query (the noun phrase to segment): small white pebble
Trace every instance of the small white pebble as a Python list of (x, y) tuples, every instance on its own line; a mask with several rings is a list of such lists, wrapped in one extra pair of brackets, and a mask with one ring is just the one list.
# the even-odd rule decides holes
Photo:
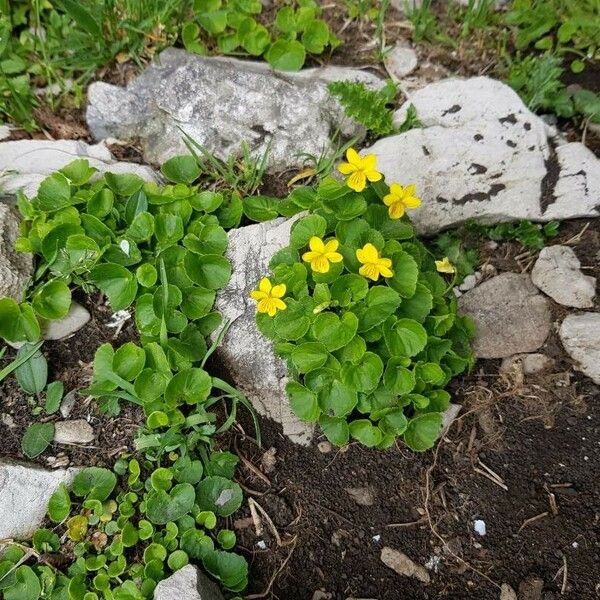
[(474, 528), (475, 532), (481, 536), (485, 536), (486, 534), (486, 523), (482, 520), (475, 520), (474, 524)]
[(256, 546), (262, 550), (264, 550), (267, 548), (266, 544), (263, 540), (259, 540), (256, 545), (258, 545)]
[(381, 535), (377, 534), (372, 537), (372, 540), (376, 543), (378, 543), (381, 539)]
[(575, 541), (572, 543), (572, 547), (576, 549), (580, 546), (579, 545), (577, 541)]
[(585, 456), (584, 457), (584, 461), (589, 461), (589, 457), (587, 455)]

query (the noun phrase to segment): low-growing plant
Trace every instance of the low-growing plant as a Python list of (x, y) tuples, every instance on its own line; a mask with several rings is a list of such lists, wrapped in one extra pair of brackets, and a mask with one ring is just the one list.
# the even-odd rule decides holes
[(244, 54), (256, 57), (263, 56), (274, 68), (285, 71), (296, 71), (302, 68), (308, 54), (318, 55), (323, 53), (327, 47), (333, 49), (341, 43), (330, 30), (326, 22), (320, 18), (321, 9), (318, 3), (313, 0), (299, 0), (293, 3), (287, 3), (279, 8), (270, 28), (258, 21), (263, 9), (263, 4), (258, 0), (195, 0), (194, 5), (194, 17), (186, 22), (181, 31), (181, 37), (184, 45), (188, 50), (202, 54), (207, 54), (210, 45), (216, 43), (219, 52), (223, 54)]
[[(187, 455), (173, 456), (168, 466), (157, 466), (148, 461), (141, 463), (135, 458), (122, 458), (115, 464), (115, 473), (105, 468), (89, 467), (79, 472), (74, 479), (70, 490), (62, 483), (52, 495), (48, 507), (49, 528), (40, 528), (33, 534), (33, 549), (10, 543), (0, 558), (0, 590), (6, 600), (35, 600), (39, 598), (95, 600), (102, 598), (118, 600), (140, 600), (152, 598), (157, 583), (189, 563), (199, 563), (227, 590), (238, 593), (247, 586), (248, 565), (243, 557), (230, 551), (236, 542), (235, 532), (217, 527), (221, 518), (229, 516), (241, 506), (243, 497), (241, 487), (232, 480), (238, 459), (227, 451), (208, 454), (204, 463)], [(72, 563), (64, 573), (51, 566), (66, 562)], [(33, 555), (39, 561), (31, 567), (26, 562)]]
[(257, 324), (261, 332), (275, 343), (275, 351), (287, 361), (292, 380), (286, 387), (292, 409), (304, 421), (318, 422), (326, 437), (339, 447), (354, 439), (369, 447), (389, 448), (400, 435), (415, 452), (431, 448), (440, 433), (443, 413), (450, 403), (450, 394), (444, 389), (452, 377), (470, 368), (474, 361), (469, 342), (473, 331), (468, 319), (457, 315), (452, 283), (439, 274), (456, 271), (446, 258), (438, 260), (420, 243), (405, 212), (420, 205), (414, 186), (387, 185), (376, 168), (376, 156), (361, 157), (352, 149), (338, 169), (348, 178), (344, 184), (329, 176), (310, 195), (310, 215), (302, 217), (292, 227), (289, 247), (276, 253), (270, 263), (271, 276), (263, 278), (251, 296), (257, 301)]
[(549, 241), (557, 235), (559, 230), (560, 225), (560, 221), (551, 221), (545, 224), (535, 223), (526, 220), (513, 223), (503, 223), (491, 226), (485, 226), (477, 224), (473, 222), (467, 224), (468, 231), (482, 234), (492, 240), (496, 241), (515, 240), (522, 244), (528, 250), (538, 251), (545, 247)]

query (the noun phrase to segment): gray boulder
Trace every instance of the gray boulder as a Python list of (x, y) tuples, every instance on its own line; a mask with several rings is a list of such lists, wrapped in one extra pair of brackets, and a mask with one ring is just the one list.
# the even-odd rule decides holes
[(532, 270), (531, 277), (534, 284), (542, 291), (558, 303), (567, 306), (579, 308), (592, 308), (596, 287), (596, 279), (591, 276), (587, 276), (582, 273), (580, 262), (572, 248), (566, 246), (556, 245), (543, 248)]
[(561, 341), (566, 351), (576, 363), (576, 368), (592, 379), (596, 384), (600, 385), (600, 313), (588, 312), (584, 313), (568, 315), (564, 320), (559, 331)]
[(87, 159), (91, 165), (101, 172), (126, 173), (134, 173), (149, 181), (157, 180), (155, 172), (146, 166), (116, 160), (104, 143), (93, 145), (74, 140), (20, 140), (0, 142), (0, 198), (5, 197), (12, 198), (18, 190), (22, 190), (28, 198), (34, 196), (42, 180), (51, 173), (62, 168), (74, 160), (81, 158)]
[(159, 582), (154, 592), (154, 600), (223, 600), (223, 596), (218, 585), (211, 580), (194, 565), (188, 564), (166, 579)]
[(45, 516), (49, 499), (60, 484), (70, 485), (78, 469), (59, 469), (51, 471), (40, 468), (36, 466), (1, 460), (0, 465), (0, 540), (14, 539), (18, 540), (29, 539), (41, 524)]
[(600, 216), (600, 162), (593, 153), (580, 143), (571, 143), (557, 146), (550, 136), (551, 132), (541, 119), (528, 110), (516, 93), (504, 83), (485, 77), (468, 79), (446, 79), (430, 84), (414, 93), (395, 115), (396, 125), (403, 122), (410, 104), (414, 105), (423, 127), (382, 139), (366, 150), (377, 155), (379, 169), (385, 174), (387, 182), (415, 183), (423, 205), (410, 213), (420, 233), (431, 234), (473, 218), (485, 224), (525, 219), (537, 221)]
[(140, 138), (146, 161), (160, 163), (177, 154), (188, 153), (184, 140), (184, 133), (222, 159), (241, 155), (244, 142), (254, 157), (262, 156), (269, 148), (269, 165), (274, 171), (303, 163), (297, 153), (306, 152), (317, 155), (329, 147), (331, 135), (339, 128), (348, 137), (360, 134), (363, 129), (345, 118), (342, 108), (326, 89), (327, 83), (334, 80), (362, 81), (373, 87), (381, 87), (384, 83), (375, 76), (360, 70), (338, 67), (304, 70), (299, 73), (274, 72), (268, 64), (217, 57), (203, 57), (172, 48), (162, 52), (158, 60), (125, 88), (101, 82), (93, 83), (88, 89), (87, 123), (95, 139), (114, 137), (125, 140)]
[(552, 321), (549, 301), (539, 293), (527, 274), (504, 273), (482, 283), (459, 298), (459, 311), (470, 316), (474, 320), (477, 331), (473, 346), (476, 355), (480, 358), (504, 358), (516, 354), (534, 352), (543, 345), (550, 332)]
[(19, 234), (19, 221), (16, 212), (8, 206), (0, 202), (0, 297), (10, 297), (17, 301), (21, 301), (22, 297), (32, 273), (33, 267), (32, 256), (26, 253), (16, 252), (13, 247)]
[(262, 278), (268, 274), (268, 264), (275, 252), (289, 245), (289, 235), (293, 220), (278, 219), (271, 221), (229, 231), (229, 245), (227, 254), (233, 265), (233, 272), (230, 282), (217, 296), (215, 307), (232, 325), (217, 350), (216, 354), (224, 368), (239, 389), (246, 394), (259, 414), (272, 419), (282, 425), (283, 431), (292, 441), (305, 445), (310, 443), (314, 429), (311, 424), (300, 421), (291, 410), (284, 386), (288, 383), (287, 366), (284, 361), (276, 356), (271, 343), (258, 331), (255, 320), (256, 302), (248, 296)]

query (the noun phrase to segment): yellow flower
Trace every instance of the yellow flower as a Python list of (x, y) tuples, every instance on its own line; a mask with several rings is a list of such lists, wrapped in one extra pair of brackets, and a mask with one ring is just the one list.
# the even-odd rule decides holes
[(383, 201), (385, 205), (389, 207), (388, 212), (391, 219), (400, 219), (405, 213), (406, 209), (413, 209), (419, 207), (422, 203), (420, 199), (415, 196), (416, 190), (415, 185), (409, 185), (405, 187), (397, 183), (390, 184), (390, 193), (384, 196)]
[(265, 313), (272, 317), (276, 314), (278, 310), (284, 310), (288, 307), (282, 299), (286, 292), (286, 284), (281, 284), (273, 286), (269, 279), (265, 277), (261, 279), (258, 290), (251, 291), (250, 297), (258, 302), (257, 309), (259, 313)]
[(375, 182), (382, 179), (382, 174), (376, 170), (376, 165), (377, 157), (373, 154), (368, 154), (362, 159), (354, 149), (350, 148), (346, 153), (347, 162), (343, 162), (337, 167), (341, 174), (348, 175), (346, 179), (346, 185), (358, 193), (365, 189), (367, 180), (371, 182)]
[(392, 263), (391, 259), (379, 257), (378, 251), (374, 245), (367, 243), (362, 248), (356, 250), (357, 259), (363, 264), (358, 271), (361, 275), (370, 279), (376, 282), (381, 274), (384, 277), (392, 277), (394, 272), (390, 269)]
[(339, 246), (339, 242), (335, 239), (329, 240), (326, 244), (320, 237), (312, 236), (309, 242), (310, 251), (305, 252), (302, 256), (304, 262), (310, 263), (312, 270), (318, 273), (328, 273), (330, 268), (330, 263), (338, 263), (342, 261), (343, 257), (337, 250)]
[(445, 273), (454, 274), (456, 270), (453, 264), (449, 261), (448, 257), (445, 257), (441, 260), (435, 260), (437, 271), (441, 273)]

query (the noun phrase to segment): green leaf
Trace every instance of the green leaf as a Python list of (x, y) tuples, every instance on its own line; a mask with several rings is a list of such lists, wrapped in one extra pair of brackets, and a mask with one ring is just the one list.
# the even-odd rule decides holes
[(404, 365), (404, 358), (394, 357), (388, 360), (384, 375), (384, 386), (390, 391), (400, 396), (406, 395), (412, 391), (416, 384), (416, 380), (414, 372), (408, 369)]
[(46, 399), (44, 407), (46, 414), (50, 415), (56, 413), (59, 409), (63, 398), (64, 390), (64, 385), (62, 381), (54, 381), (47, 386), (46, 393)]
[(266, 60), (270, 63), (273, 68), (283, 71), (299, 71), (304, 64), (306, 56), (306, 51), (303, 45), (296, 40), (277, 39), (269, 48), (265, 55)]
[(149, 263), (144, 264), (139, 266), (136, 271), (136, 276), (138, 283), (144, 287), (148, 288), (154, 286), (156, 283), (158, 278), (158, 274), (155, 266)]
[(346, 307), (353, 303), (360, 301), (367, 295), (369, 288), (367, 280), (359, 275), (355, 274), (348, 274), (338, 277), (331, 287), (331, 295), (332, 299), (338, 302), (341, 307)]
[(21, 442), (21, 448), (25, 456), (31, 459), (35, 458), (44, 452), (54, 439), (55, 428), (54, 423), (49, 422), (47, 423), (33, 423), (26, 431)]
[(144, 180), (138, 176), (133, 174), (121, 174), (105, 173), (105, 179), (110, 189), (116, 194), (121, 196), (130, 197), (144, 186)]
[(382, 441), (382, 434), (381, 430), (367, 419), (354, 420), (349, 425), (349, 430), (352, 437), (367, 447), (371, 448), (376, 446)]
[(56, 172), (44, 179), (39, 186), (37, 195), (32, 202), (38, 210), (46, 212), (54, 212), (63, 208), (71, 204), (71, 189), (69, 180), (61, 172)]
[(324, 365), (328, 358), (329, 354), (326, 348), (323, 344), (314, 342), (305, 342), (295, 347), (291, 354), (291, 358), (294, 365), (300, 373), (307, 373)]
[(427, 332), (421, 324), (411, 319), (399, 319), (391, 327), (386, 325), (384, 329), (384, 336), (388, 350), (392, 356), (409, 357), (415, 356), (423, 350), (427, 343)]
[(307, 52), (314, 54), (321, 54), (324, 50), (329, 41), (330, 33), (327, 25), (322, 19), (315, 19), (307, 23), (302, 38), (302, 42)]
[(213, 35), (221, 33), (227, 28), (227, 12), (223, 10), (216, 10), (211, 12), (205, 11), (200, 12), (197, 17), (198, 21), (202, 28), (206, 30), (209, 34)]
[(409, 448), (417, 452), (423, 452), (433, 447), (440, 433), (442, 425), (442, 416), (438, 413), (427, 413), (411, 419), (404, 435), (404, 439)]
[(161, 171), (166, 178), (174, 183), (191, 184), (200, 176), (201, 170), (195, 158), (191, 155), (179, 155), (168, 160), (161, 166)]
[(197, 485), (196, 490), (196, 502), (202, 511), (211, 511), (219, 516), (226, 517), (232, 514), (241, 507), (243, 496), (241, 488), (237, 483), (220, 476), (208, 476)]
[(161, 213), (155, 217), (155, 234), (160, 246), (164, 249), (178, 242), (184, 235), (183, 220), (177, 215), (166, 213)]
[(156, 490), (149, 493), (146, 505), (146, 512), (149, 520), (154, 524), (163, 525), (171, 521), (175, 521), (190, 512), (194, 504), (195, 494), (193, 486), (188, 483), (181, 483), (174, 486), (168, 493), (164, 490)]
[(206, 554), (203, 558), (203, 565), (210, 574), (222, 583), (225, 588), (235, 592), (243, 590), (247, 586), (248, 580), (248, 566), (245, 558), (234, 553), (223, 551), (215, 550)]
[(97, 172), (97, 169), (90, 166), (89, 161), (85, 159), (76, 159), (61, 169), (60, 170), (74, 185), (79, 186), (83, 185), (88, 182), (91, 177)]
[(366, 352), (355, 364), (347, 363), (342, 370), (342, 378), (345, 384), (353, 389), (360, 392), (368, 393), (374, 390), (377, 386), (383, 373), (383, 363), (381, 359), (377, 354), (370, 352)]
[(393, 314), (400, 304), (401, 299), (398, 293), (387, 286), (381, 285), (377, 285), (370, 288), (365, 299), (361, 304), (356, 306), (354, 312), (359, 319), (359, 332), (365, 332), (380, 324), (391, 315)]
[(48, 517), (55, 523), (61, 523), (68, 517), (71, 509), (71, 502), (69, 492), (64, 483), (61, 482), (50, 498), (48, 506)]
[(185, 269), (189, 278), (194, 282), (204, 288), (215, 290), (222, 288), (227, 284), (231, 276), (231, 264), (225, 257), (214, 254), (199, 255), (187, 251), (184, 260)]
[(307, 246), (311, 237), (316, 236), (321, 238), (325, 235), (327, 224), (325, 219), (319, 215), (313, 214), (300, 219), (293, 224), (290, 235), (290, 246), (298, 250)]
[(347, 444), (349, 439), (349, 429), (348, 424), (344, 418), (337, 418), (324, 415), (319, 418), (319, 424), (328, 440), (334, 445), (340, 447)]
[(244, 213), (251, 221), (261, 222), (273, 219), (279, 216), (278, 205), (279, 201), (275, 198), (264, 196), (252, 196), (243, 200), (243, 207)]
[(83, 5), (81, 3), (74, 0), (58, 0), (58, 5), (64, 9), (74, 20), (78, 25), (96, 39), (101, 39), (103, 35), (102, 28), (88, 9)]
[(329, 384), (323, 387), (319, 392), (319, 404), (324, 413), (333, 417), (343, 417), (351, 413), (357, 404), (358, 400), (357, 394), (355, 389), (336, 379)]
[(258, 25), (255, 29), (244, 36), (242, 40), (242, 46), (246, 52), (247, 52), (252, 56), (261, 56), (267, 48), (271, 42), (271, 37), (267, 29), (262, 25)]
[(189, 529), (180, 537), (180, 548), (193, 560), (200, 560), (214, 550), (214, 544), (211, 538), (201, 531), (197, 529)]
[(183, 291), (183, 297), (181, 307), (181, 309), (188, 318), (194, 320), (198, 319), (208, 314), (213, 307), (216, 295), (214, 291), (198, 287), (194, 287), (184, 290)]
[(75, 495), (92, 500), (97, 500), (102, 502), (108, 498), (114, 489), (117, 482), (115, 474), (111, 471), (105, 468), (95, 467), (87, 467), (75, 476), (72, 486), (72, 490)]
[(390, 287), (398, 292), (403, 298), (410, 298), (415, 294), (419, 270), (417, 264), (412, 256), (406, 252), (400, 251), (392, 255), (392, 268), (394, 276), (385, 280)]
[(286, 384), (286, 391), (290, 401), (290, 405), (295, 414), (301, 419), (308, 422), (316, 422), (321, 413), (316, 394), (299, 383), (293, 381)]
[(26, 565), (21, 565), (15, 569), (15, 584), (9, 588), (4, 590), (4, 600), (39, 600), (41, 593), (41, 588), (39, 580), (32, 568)]
[(106, 263), (94, 267), (90, 272), (90, 279), (108, 298), (112, 309), (116, 311), (124, 309), (131, 305), (135, 298), (137, 293), (137, 281), (134, 275), (124, 266), (112, 263)]
[(275, 19), (275, 26), (283, 33), (295, 33), (297, 25), (296, 21), (296, 17), (294, 9), (288, 6), (284, 6), (278, 10)]
[(58, 280), (48, 282), (44, 285), (34, 294), (32, 304), (34, 311), (47, 320), (55, 320), (60, 319), (66, 316), (69, 310), (71, 303), (71, 293), (69, 287), (64, 281)]
[(144, 367), (146, 358), (144, 350), (132, 342), (127, 342), (120, 347), (115, 353), (113, 361), (113, 369), (118, 376), (128, 381), (133, 381), (141, 372)]
[(312, 333), (316, 340), (320, 342), (331, 352), (343, 347), (351, 341), (356, 334), (358, 327), (358, 319), (353, 313), (349, 312), (342, 315), (341, 319), (337, 314), (329, 312), (323, 312), (318, 315), (312, 326)]
[[(20, 386), (26, 393), (31, 394), (40, 393), (46, 386), (48, 374), (48, 367), (46, 359), (39, 349), (32, 356), (15, 369), (15, 376)], [(17, 359), (21, 358), (28, 354), (32, 349), (31, 344), (25, 344), (17, 351)]]
[(191, 368), (180, 371), (172, 378), (167, 387), (165, 394), (165, 401), (170, 405), (174, 407), (184, 403), (189, 404), (199, 404), (205, 401), (209, 397), (212, 386), (212, 379), (208, 373), (202, 369), (198, 368)]

